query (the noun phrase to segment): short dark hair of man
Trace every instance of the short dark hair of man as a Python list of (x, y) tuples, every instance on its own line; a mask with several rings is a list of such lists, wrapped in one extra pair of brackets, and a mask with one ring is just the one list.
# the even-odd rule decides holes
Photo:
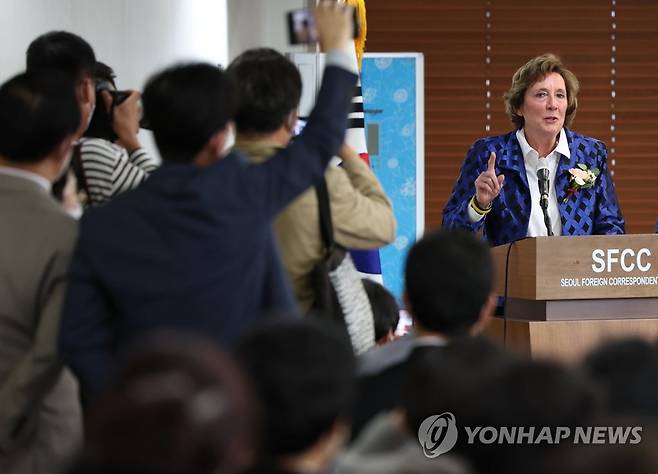
[(236, 58), (227, 68), (227, 72), (237, 87), (238, 103), (235, 116), (236, 129), (240, 133), (255, 133), (262, 134), (274, 132), (282, 126), (289, 114), (297, 109), (301, 98), (302, 84), (301, 76), (296, 66), (287, 58), (275, 50), (268, 48), (259, 48), (246, 51)]
[(488, 338), (482, 336), (455, 338), (444, 346), (426, 347), (421, 351), (414, 351), (410, 356), (407, 375), (403, 388), (403, 406), (405, 410), (407, 427), (412, 433), (417, 433), (422, 423), (427, 417), (447, 411), (460, 415), (465, 411), (464, 406), (469, 407), (470, 401), (484, 395), (475, 391), (488, 379), (500, 377), (502, 373), (518, 361), (517, 356), (506, 350), (503, 346)]
[(585, 445), (572, 443), (566, 444), (556, 451), (553, 456), (545, 462), (536, 462), (532, 469), (533, 474), (627, 474), (655, 474), (658, 469), (658, 443), (656, 425), (649, 423), (647, 419), (640, 418), (635, 420), (623, 418), (619, 419), (605, 417), (601, 420), (596, 420), (596, 426), (612, 427), (625, 429), (633, 425), (642, 427), (641, 442), (636, 444), (607, 442), (603, 444), (589, 444)]
[(152, 77), (145, 87), (142, 98), (146, 120), (150, 123), (157, 146), (164, 161), (191, 162), (214, 134), (224, 129), (233, 115), (235, 105), (234, 88), (224, 72), (218, 67), (204, 63), (189, 63), (170, 67)]
[(139, 342), (139, 349), (129, 353), (110, 391), (89, 410), (86, 448), (74, 473), (128, 474), (139, 473), (177, 474), (222, 472), (231, 473), (240, 472), (255, 460), (259, 408), (251, 386), (232, 358), (206, 338), (180, 333), (163, 333)]
[(395, 331), (399, 322), (400, 315), (399, 308), (394, 296), (382, 285), (365, 277), (362, 281), (372, 309), (374, 319), (375, 337), (375, 341), (379, 341), (386, 336), (391, 330)]
[(655, 343), (651, 343), (638, 339), (628, 339), (612, 342), (604, 345), (595, 350), (586, 357), (583, 366), (584, 370), (602, 389), (605, 394), (610, 412), (614, 414), (627, 416), (632, 415), (646, 418), (652, 417), (654, 421), (658, 420), (658, 369), (658, 347)]
[(405, 286), (408, 302), (414, 320), (427, 330), (441, 333), (449, 336), (466, 334), (479, 319), (481, 310), (491, 292), (493, 277), (493, 264), (489, 247), (474, 235), (465, 231), (455, 230), (440, 230), (426, 235), (411, 248), (407, 258), (405, 272)]
[(51, 152), (69, 136), (76, 132), (80, 124), (80, 111), (76, 96), (74, 83), (66, 76), (54, 73), (48, 74), (21, 73), (0, 86), (0, 155), (15, 163), (38, 163)]
[[(558, 427), (569, 427), (573, 434), (576, 427), (596, 426), (596, 419), (600, 416), (602, 405), (600, 397), (593, 385), (583, 374), (550, 361), (522, 361), (516, 366), (512, 366), (499, 377), (491, 378), (470, 395), (465, 393), (464, 398), (471, 398), (460, 418), (465, 426), (475, 426), (512, 427), (536, 427), (535, 440), (540, 429), (549, 428), (553, 434)], [(542, 465), (549, 456), (559, 453), (560, 445), (547, 443), (499, 445), (476, 442), (472, 445), (458, 442), (457, 450), (472, 460), (476, 471), (483, 474), (497, 474), (501, 472), (512, 474), (534, 472), (536, 466)]]
[(533, 472), (533, 466), (538, 466), (558, 446), (550, 443), (504, 444), (482, 442), (478, 434), (473, 443), (469, 443), (465, 427), (493, 427), (497, 429), (520, 427), (533, 427), (535, 440), (544, 427), (549, 427), (554, 434), (557, 427), (570, 427), (572, 434), (576, 426), (590, 426), (599, 414), (601, 405), (593, 386), (582, 374), (549, 361), (526, 361), (507, 354), (482, 337), (474, 338), (456, 338), (445, 346), (421, 353), (410, 367), (405, 404), (407, 411), (409, 429), (416, 434), (426, 417), (447, 412), (452, 413), (456, 419), (459, 437), (453, 453), (463, 456), (473, 467), (475, 472), (486, 474), (507, 473), (511, 474)]
[(267, 458), (265, 462), (274, 462), (277, 457), (302, 453), (332, 429), (336, 421), (343, 419), (350, 420), (354, 394), (354, 359), (349, 340), (331, 326), (326, 326), (316, 321), (277, 321), (261, 326), (246, 336), (238, 346), (237, 355), (252, 378), (264, 408), (263, 449)]
[(28, 73), (47, 70), (56, 70), (68, 75), (77, 81), (88, 78), (93, 79), (95, 74), (96, 60), (92, 47), (81, 37), (66, 31), (51, 31), (36, 38), (29, 46), (27, 52), (26, 64)]

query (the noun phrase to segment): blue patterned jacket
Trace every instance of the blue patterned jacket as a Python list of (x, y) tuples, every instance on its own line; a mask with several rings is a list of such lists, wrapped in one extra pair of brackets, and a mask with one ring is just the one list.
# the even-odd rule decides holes
[[(484, 237), (493, 245), (499, 245), (526, 237), (532, 205), (523, 156), (514, 131), (505, 135), (483, 138), (474, 143), (469, 150), (451, 195), (443, 211), (443, 228), (463, 228), (476, 232), (483, 230)], [(608, 171), (606, 146), (601, 141), (575, 133), (565, 128), (571, 156), (569, 160), (561, 155), (558, 165), (554, 188), (557, 195), (563, 235), (621, 234), (625, 233), (625, 225), (617, 200), (613, 183)], [(471, 223), (468, 217), (469, 202), (475, 192), (474, 182), (478, 175), (486, 169), (489, 156), (492, 151), (496, 153), (496, 174), (506, 176), (501, 194), (493, 202), (493, 209), (485, 218), (476, 223)], [(597, 167), (601, 172), (592, 188), (579, 190), (567, 199), (567, 193), (570, 177), (568, 170), (575, 167), (578, 162), (584, 164), (589, 168)]]

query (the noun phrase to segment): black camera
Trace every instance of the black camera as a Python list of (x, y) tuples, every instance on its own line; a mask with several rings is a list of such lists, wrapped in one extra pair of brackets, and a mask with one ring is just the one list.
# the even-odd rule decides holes
[(103, 91), (107, 91), (112, 97), (112, 102), (110, 112), (112, 116), (114, 108), (122, 103), (131, 95), (131, 91), (126, 91), (116, 90), (113, 85), (113, 84), (106, 80), (101, 80), (96, 81), (96, 89), (97, 99), (101, 99), (101, 103), (104, 103), (100, 95)]
[(130, 91), (108, 90), (108, 91), (112, 97), (112, 107), (119, 105), (125, 101), (130, 95), (131, 93)]
[[(114, 112), (114, 108), (126, 101), (132, 92), (128, 91), (116, 90), (113, 83), (104, 79), (98, 79), (95, 86), (96, 94), (96, 109), (86, 136), (94, 136), (112, 141), (116, 140), (117, 137), (112, 126), (112, 119)], [(109, 112), (105, 108), (105, 103), (101, 95), (102, 91), (106, 91), (110, 94), (112, 101)], [(149, 125), (143, 117), (139, 124), (140, 128), (145, 129), (150, 129)]]
[(103, 79), (99, 79), (96, 81), (95, 90), (98, 97), (103, 91), (107, 91), (112, 97), (112, 106), (118, 105), (125, 101), (129, 96), (131, 92), (129, 91), (122, 91), (116, 90), (114, 85), (110, 81)]

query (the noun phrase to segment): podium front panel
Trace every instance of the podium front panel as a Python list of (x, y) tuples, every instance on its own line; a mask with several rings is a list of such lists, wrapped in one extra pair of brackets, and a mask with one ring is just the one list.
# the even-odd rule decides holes
[(535, 300), (607, 299), (620, 298), (649, 298), (658, 297), (658, 235), (653, 234), (641, 235), (556, 237), (529, 238), (492, 248), (496, 267), (495, 293), (504, 295), (507, 280), (507, 297)]

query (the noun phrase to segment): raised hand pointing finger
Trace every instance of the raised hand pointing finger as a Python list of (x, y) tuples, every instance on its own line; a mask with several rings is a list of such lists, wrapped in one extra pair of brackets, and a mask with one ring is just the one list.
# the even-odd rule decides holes
[(495, 152), (491, 152), (487, 165), (487, 169), (479, 175), (475, 182), (476, 198), (477, 204), (484, 209), (490, 207), (492, 201), (499, 195), (504, 179), (503, 175), (497, 176), (495, 172), (496, 156)]

